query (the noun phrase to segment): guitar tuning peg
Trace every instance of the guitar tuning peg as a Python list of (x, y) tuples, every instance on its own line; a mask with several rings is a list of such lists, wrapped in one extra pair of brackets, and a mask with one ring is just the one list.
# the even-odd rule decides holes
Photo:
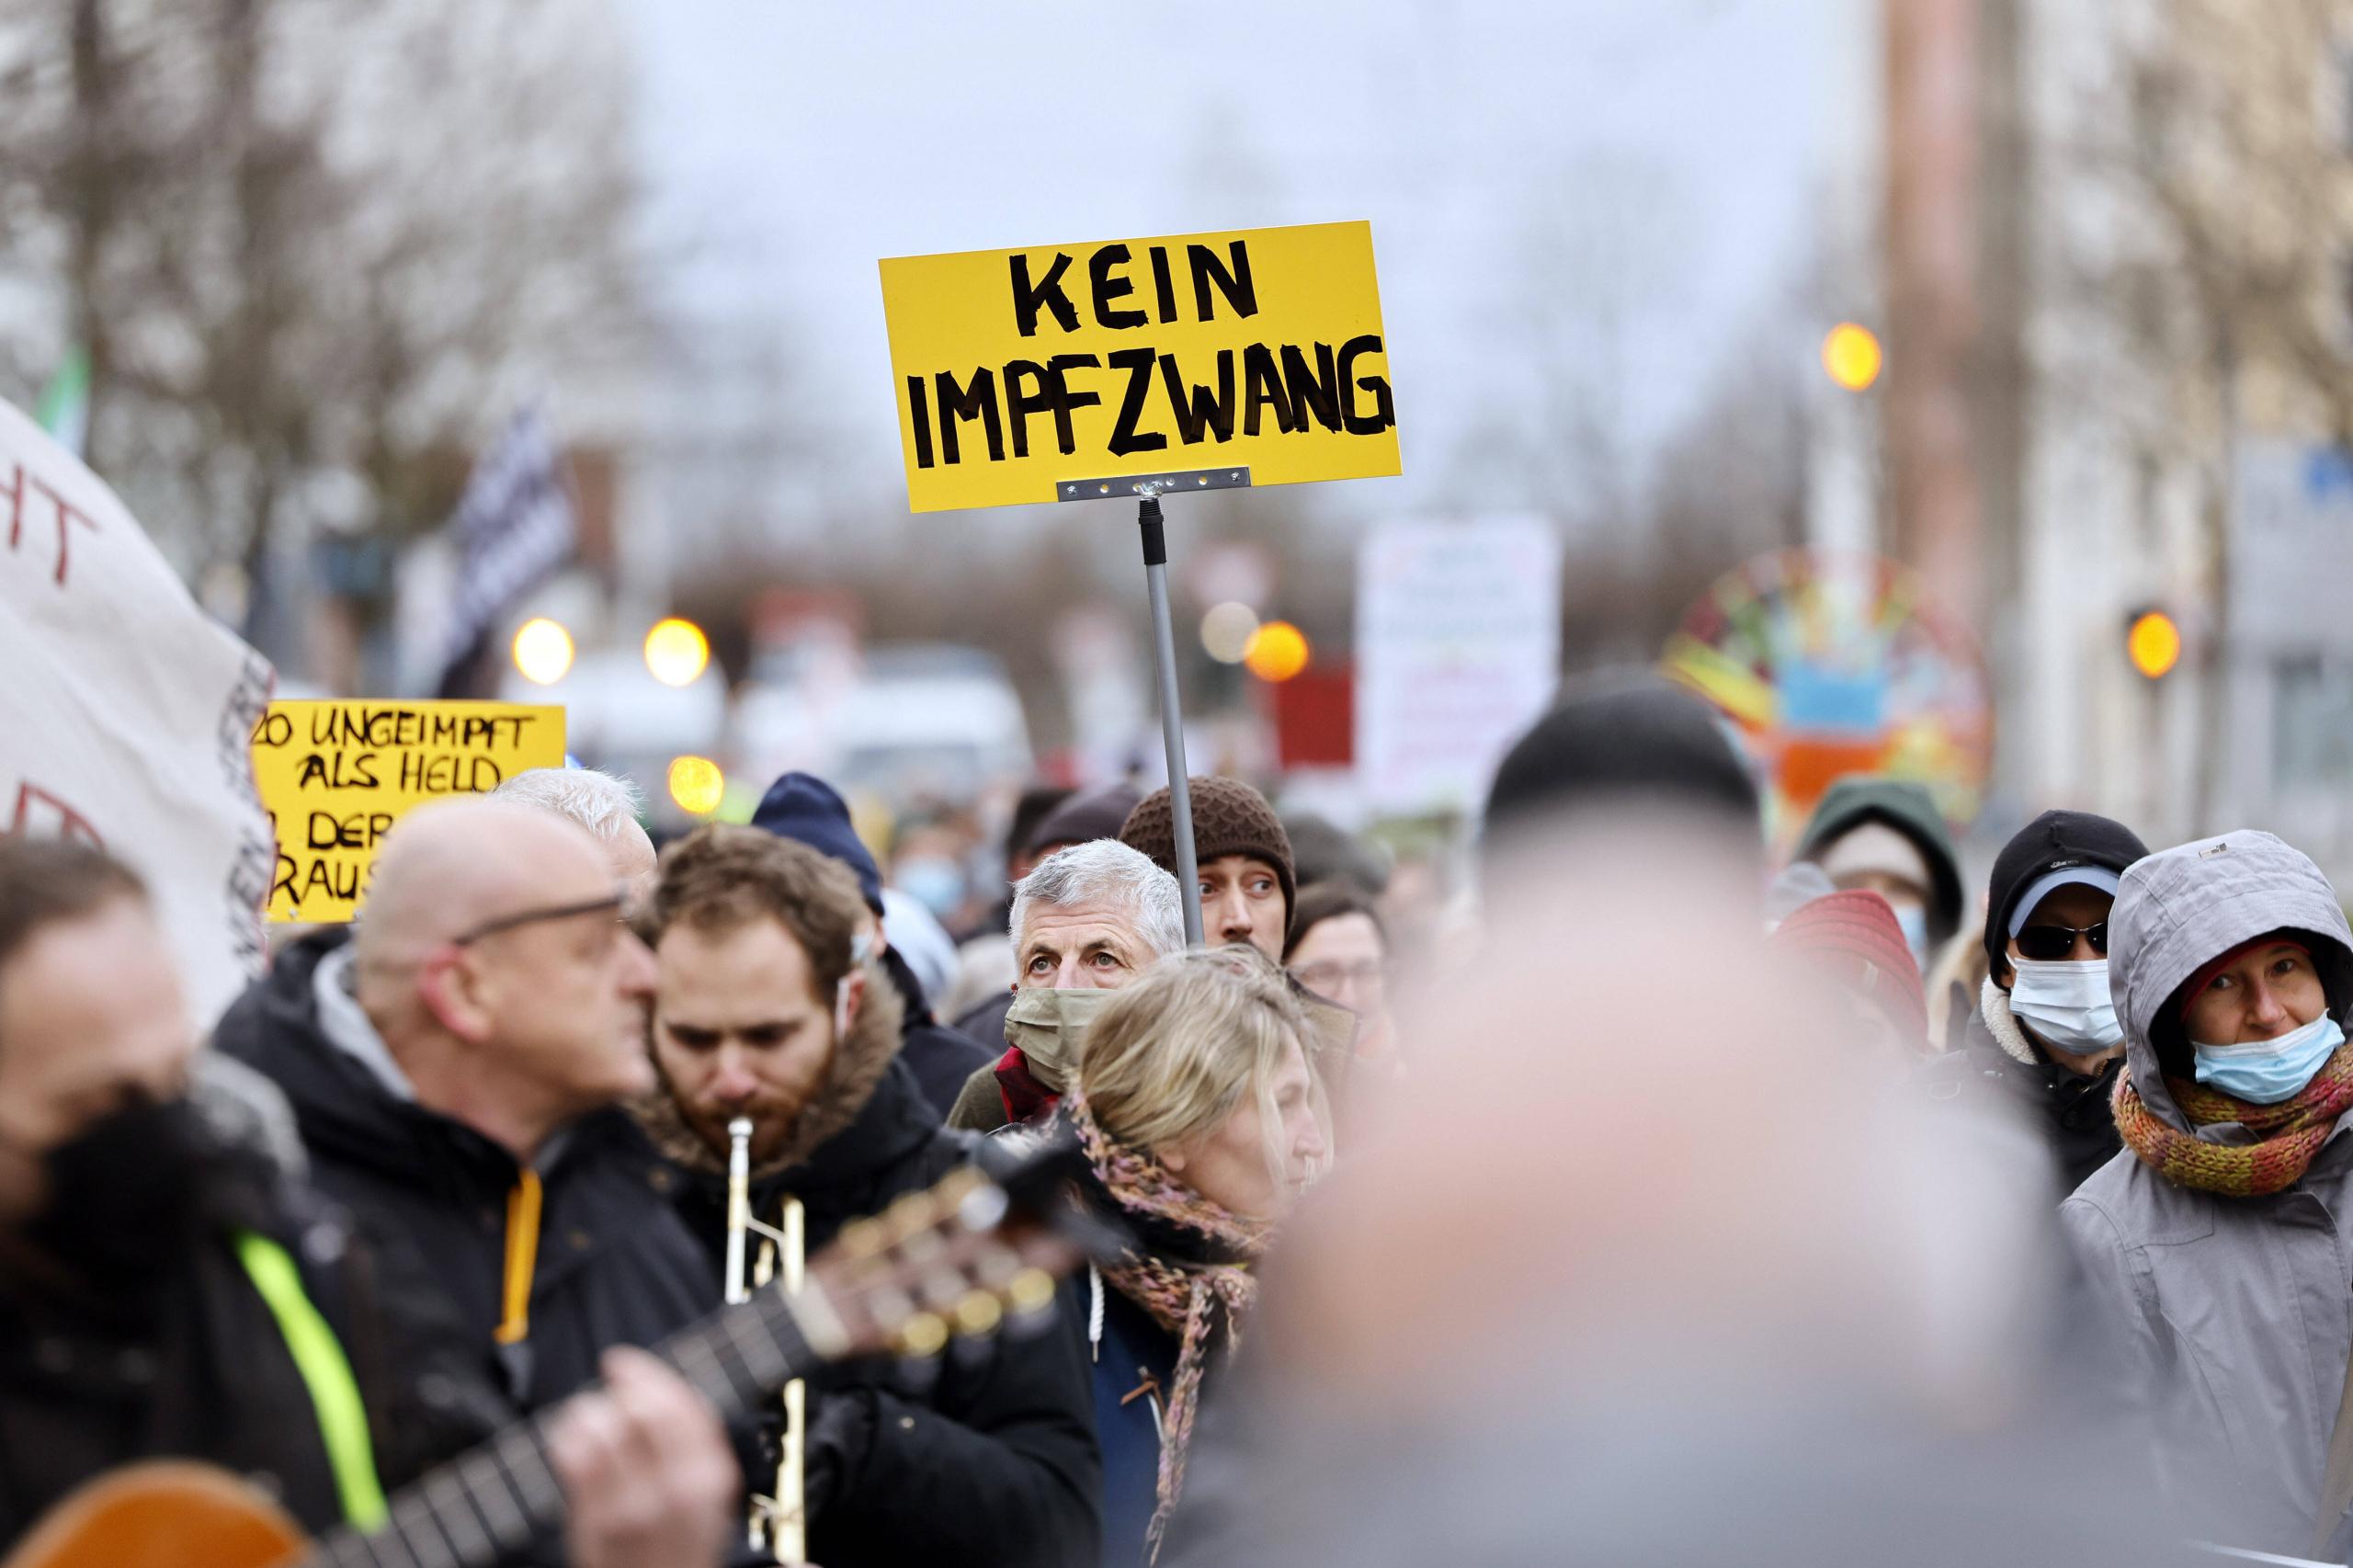
[(902, 1242), (930, 1229), (938, 1222), (940, 1210), (931, 1193), (922, 1191), (905, 1194), (889, 1206), (882, 1217), (893, 1240)]
[(986, 1182), (984, 1176), (975, 1168), (968, 1165), (956, 1168), (936, 1184), (931, 1190), (943, 1210), (953, 1210), (962, 1204), (965, 1199)]
[(1056, 1288), (1054, 1278), (1044, 1270), (1033, 1267), (1025, 1268), (1016, 1275), (1004, 1292), (1016, 1312), (1029, 1317), (1051, 1307)]
[(861, 1218), (846, 1222), (838, 1233), (838, 1244), (845, 1254), (853, 1260), (865, 1260), (879, 1255), (888, 1244), (888, 1233), (881, 1222), (870, 1218)]
[(937, 1355), (949, 1340), (949, 1332), (947, 1321), (936, 1312), (923, 1312), (909, 1317), (900, 1328), (897, 1337), (901, 1353), (910, 1358), (924, 1358)]
[(967, 1293), (959, 1302), (955, 1310), (956, 1328), (960, 1334), (969, 1336), (981, 1336), (994, 1333), (1003, 1320), (1004, 1309), (996, 1295), (985, 1290), (975, 1290)]
[(1001, 1294), (1006, 1290), (1024, 1267), (1017, 1253), (1001, 1243), (990, 1242), (981, 1246), (974, 1257), (971, 1269), (973, 1278), (986, 1290)]

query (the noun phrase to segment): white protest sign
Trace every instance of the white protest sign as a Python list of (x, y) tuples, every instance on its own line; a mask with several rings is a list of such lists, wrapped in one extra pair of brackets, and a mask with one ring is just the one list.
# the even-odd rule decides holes
[(1376, 812), (1477, 811), (1503, 752), (1551, 701), (1559, 685), (1561, 544), (1542, 517), (1507, 516), (1461, 520), (1402, 520), (1378, 528), (1360, 546), (1356, 623), (1355, 762), (1360, 793)]
[(269, 823), (253, 787), (250, 742), (275, 678), (268, 664), (197, 608), (176, 574), (111, 490), (18, 410), (0, 401), (0, 834), (66, 835), (97, 844), (135, 868), (150, 886), (163, 927), (174, 943), (196, 1023), (206, 1028), (263, 966), (261, 915), (277, 854)]

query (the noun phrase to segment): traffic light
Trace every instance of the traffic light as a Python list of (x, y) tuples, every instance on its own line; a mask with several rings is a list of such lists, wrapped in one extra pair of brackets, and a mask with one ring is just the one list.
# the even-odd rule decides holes
[(2161, 679), (2177, 665), (2182, 649), (2182, 635), (2175, 619), (2163, 609), (2152, 607), (2136, 610), (2130, 619), (2126, 640), (2128, 656), (2135, 671), (2152, 681)]

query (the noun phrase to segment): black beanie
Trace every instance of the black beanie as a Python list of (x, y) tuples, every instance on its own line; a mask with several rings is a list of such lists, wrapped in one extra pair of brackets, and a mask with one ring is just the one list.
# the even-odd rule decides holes
[(1752, 835), (1759, 831), (1759, 801), (1756, 785), (1711, 710), (1693, 695), (1659, 680), (1647, 677), (1571, 696), (1529, 729), (1504, 756), (1486, 801), (1484, 833), (1489, 841), (1568, 807), (1663, 799), (1733, 820)]
[(1996, 971), (2006, 962), (2010, 919), (2019, 901), (2046, 872), (2087, 865), (2119, 874), (2150, 852), (2141, 839), (2124, 825), (2110, 819), (2081, 812), (2049, 811), (2037, 817), (2009, 841), (1997, 856), (1989, 882), (1984, 944), (1989, 963)]
[(876, 915), (882, 915), (881, 881), (876, 862), (856, 833), (847, 805), (832, 787), (814, 775), (795, 771), (783, 774), (772, 784), (753, 814), (751, 825), (807, 846), (847, 866), (856, 878), (864, 902)]

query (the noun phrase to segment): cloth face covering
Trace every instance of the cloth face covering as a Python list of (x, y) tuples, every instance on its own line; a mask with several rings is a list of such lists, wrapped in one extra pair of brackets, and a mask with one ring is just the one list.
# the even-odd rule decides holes
[(2226, 1095), (2258, 1106), (2278, 1104), (2301, 1092), (2346, 1039), (2341, 1028), (2325, 1011), (2308, 1025), (2275, 1039), (2228, 1046), (2217, 1046), (2192, 1041), (2196, 1081)]
[(2015, 978), (2010, 996), (2011, 1010), (2048, 1044), (2072, 1055), (2095, 1055), (2113, 1048), (2122, 1040), (2122, 1027), (2117, 1016), (2109, 988), (2107, 960), (2036, 961), (2014, 959)]
[(1004, 1034), (1007, 1044), (1020, 1050), (1033, 1074), (1049, 1088), (1060, 1093), (1074, 1068), (1088, 1026), (1116, 993), (1099, 989), (1031, 989), (1019, 992), (1006, 1016)]

